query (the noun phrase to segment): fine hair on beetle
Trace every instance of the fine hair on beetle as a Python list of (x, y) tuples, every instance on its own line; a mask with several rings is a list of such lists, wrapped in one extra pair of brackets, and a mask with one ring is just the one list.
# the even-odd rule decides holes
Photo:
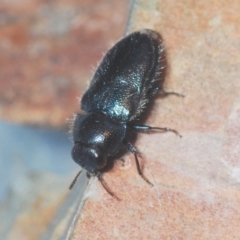
[[(103, 173), (107, 171), (108, 167), (113, 165), (114, 160), (122, 154), (127, 151), (133, 154), (135, 159), (138, 174), (149, 184), (153, 185), (144, 175), (139, 162), (138, 153), (136, 149), (133, 145), (134, 137), (138, 132), (149, 132), (153, 131), (164, 132), (172, 132), (180, 136), (176, 130), (166, 127), (153, 127), (142, 124), (146, 118), (146, 114), (156, 96), (165, 97), (169, 95), (184, 96), (174, 92), (165, 92), (163, 86), (166, 70), (166, 58), (162, 38), (157, 32), (149, 29), (144, 29), (132, 33), (118, 41), (105, 55), (99, 65), (93, 77), (89, 87), (83, 96), (80, 103), (83, 113), (75, 115), (72, 128), (72, 132), (74, 145), (72, 149), (72, 157), (74, 161), (87, 171), (89, 177), (95, 176), (110, 195), (116, 198), (116, 196), (107, 185), (103, 178)], [(79, 174), (75, 178), (70, 186), (70, 190), (75, 183)]]

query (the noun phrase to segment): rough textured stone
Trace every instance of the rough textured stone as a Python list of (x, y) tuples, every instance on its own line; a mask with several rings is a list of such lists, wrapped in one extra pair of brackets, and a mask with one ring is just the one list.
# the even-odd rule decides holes
[(69, 118), (73, 112), (79, 111), (77, 99), (84, 91), (91, 77), (91, 69), (97, 66), (96, 62), (101, 59), (102, 53), (106, 51), (114, 41), (123, 35), (128, 12), (127, 1), (122, 1), (100, 0), (101, 1), (85, 0), (75, 0), (45, 1), (41, 0), (29, 1), (25, 0), (20, 2), (16, 1), (2, 1), (0, 8), (0, 86), (0, 116), (6, 120), (19, 123), (24, 123), (47, 126), (62, 127), (66, 125), (66, 118)]

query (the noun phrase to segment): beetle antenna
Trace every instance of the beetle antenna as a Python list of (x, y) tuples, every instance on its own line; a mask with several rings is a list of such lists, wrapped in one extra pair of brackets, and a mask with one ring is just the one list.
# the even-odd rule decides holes
[(72, 189), (76, 182), (82, 171), (83, 170), (80, 170), (75, 177), (69, 187), (70, 191)]
[(109, 194), (114, 198), (120, 201), (120, 200), (110, 189), (104, 180), (102, 176), (104, 174), (100, 173), (97, 175), (97, 177), (98, 179), (104, 188), (108, 193)]

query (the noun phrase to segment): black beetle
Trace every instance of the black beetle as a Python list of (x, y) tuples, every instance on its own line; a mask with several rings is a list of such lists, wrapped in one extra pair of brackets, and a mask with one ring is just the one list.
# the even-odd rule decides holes
[[(157, 93), (161, 93), (163, 97), (170, 94), (180, 95), (172, 92), (165, 92), (162, 86), (164, 79), (164, 71), (166, 66), (164, 49), (161, 37), (157, 32), (148, 29), (144, 29), (133, 33), (125, 37), (118, 42), (106, 53), (94, 75), (89, 87), (81, 99), (81, 108), (86, 114), (77, 114), (75, 117), (72, 131), (74, 144), (72, 151), (72, 156), (73, 160), (88, 172), (89, 176), (97, 176), (104, 187), (111, 195), (115, 197), (103, 181), (102, 174), (109, 158), (116, 155), (120, 150), (124, 148), (134, 154), (138, 172), (145, 181), (151, 184), (143, 174), (138, 160), (137, 151), (129, 141), (129, 137), (133, 131), (147, 131), (152, 130), (171, 131), (179, 135), (175, 130), (167, 128), (152, 127), (139, 124), (140, 117), (147, 107), (150, 101)], [(76, 178), (70, 187), (74, 185)]]

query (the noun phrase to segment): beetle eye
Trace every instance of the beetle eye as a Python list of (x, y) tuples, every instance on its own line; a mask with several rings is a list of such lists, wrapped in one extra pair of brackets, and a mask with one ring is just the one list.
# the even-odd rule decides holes
[(103, 168), (104, 167), (105, 167), (107, 159), (103, 156), (98, 156), (100, 157), (96, 158), (95, 163), (98, 170), (99, 168), (99, 170)]

